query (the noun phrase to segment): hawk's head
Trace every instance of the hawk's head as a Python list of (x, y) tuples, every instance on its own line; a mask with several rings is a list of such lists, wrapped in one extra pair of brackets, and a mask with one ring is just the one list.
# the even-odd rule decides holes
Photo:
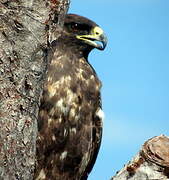
[(94, 22), (84, 17), (78, 15), (72, 14), (67, 14), (65, 18), (64, 29), (64, 30), (69, 38), (71, 38), (72, 42), (72, 46), (74, 41), (77, 45), (91, 50), (91, 49), (96, 48), (100, 50), (104, 50), (104, 47), (105, 49), (107, 43), (107, 39), (102, 29)]

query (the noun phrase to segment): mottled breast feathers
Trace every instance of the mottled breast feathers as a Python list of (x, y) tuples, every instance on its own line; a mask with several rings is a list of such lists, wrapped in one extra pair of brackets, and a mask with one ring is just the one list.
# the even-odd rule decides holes
[[(100, 145), (102, 133), (102, 115), (100, 95), (101, 82), (99, 80), (94, 70), (88, 62), (87, 58), (89, 53), (94, 47), (82, 40), (76, 39), (76, 33), (69, 32), (66, 26), (62, 36), (57, 41), (53, 42), (51, 47), (50, 66), (49, 64), (47, 75), (41, 100), (38, 123), (38, 130), (39, 132), (37, 140), (37, 163), (35, 171), (35, 180), (86, 180), (95, 162)], [(81, 16), (73, 15), (75, 19), (82, 23)], [(71, 23), (73, 22), (71, 15), (67, 15), (67, 18), (71, 19)], [(97, 27), (93, 22), (93, 26), (89, 27), (91, 28)]]

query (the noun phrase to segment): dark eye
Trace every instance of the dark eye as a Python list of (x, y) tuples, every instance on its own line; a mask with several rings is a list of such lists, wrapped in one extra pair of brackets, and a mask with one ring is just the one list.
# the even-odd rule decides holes
[(71, 29), (74, 31), (78, 31), (80, 29), (80, 25), (76, 23), (71, 23)]
[(89, 32), (90, 31), (90, 27), (89, 26), (85, 24), (75, 23), (71, 23), (71, 29), (74, 31), (85, 31)]
[(68, 32), (72, 32), (79, 33), (80, 35), (80, 33), (84, 34), (88, 34), (90, 32), (91, 28), (92, 27), (86, 24), (84, 24), (72, 22), (70, 23), (65, 23), (64, 26)]

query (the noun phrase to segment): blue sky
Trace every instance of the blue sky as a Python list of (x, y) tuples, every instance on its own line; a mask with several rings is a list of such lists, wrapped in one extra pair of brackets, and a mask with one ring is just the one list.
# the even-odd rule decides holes
[(102, 95), (103, 107), (105, 115), (103, 141), (96, 164), (88, 180), (108, 180), (130, 160), (139, 150), (142, 144), (149, 138), (162, 134), (169, 135), (169, 0), (86, 0), (82, 1), (76, 0), (72, 0), (69, 12), (85, 16), (93, 20), (103, 28), (107, 35), (109, 41), (106, 51), (101, 51), (95, 50), (90, 54), (89, 61), (94, 67), (99, 77), (103, 81)]

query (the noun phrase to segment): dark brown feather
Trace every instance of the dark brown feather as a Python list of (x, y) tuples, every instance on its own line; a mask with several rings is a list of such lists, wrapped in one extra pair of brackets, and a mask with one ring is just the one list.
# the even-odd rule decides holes
[(39, 132), (37, 140), (37, 164), (35, 172), (35, 180), (86, 180), (95, 162), (100, 145), (102, 133), (102, 121), (98, 115), (98, 111), (101, 109), (100, 96), (100, 92), (101, 84), (95, 72), (85, 57), (87, 57), (92, 48), (78, 44), (71, 36), (69, 40), (68, 34), (64, 33), (57, 41), (53, 43), (51, 53), (52, 60), (49, 66), (43, 94), (41, 100), (41, 104), (39, 113), (38, 128)]

